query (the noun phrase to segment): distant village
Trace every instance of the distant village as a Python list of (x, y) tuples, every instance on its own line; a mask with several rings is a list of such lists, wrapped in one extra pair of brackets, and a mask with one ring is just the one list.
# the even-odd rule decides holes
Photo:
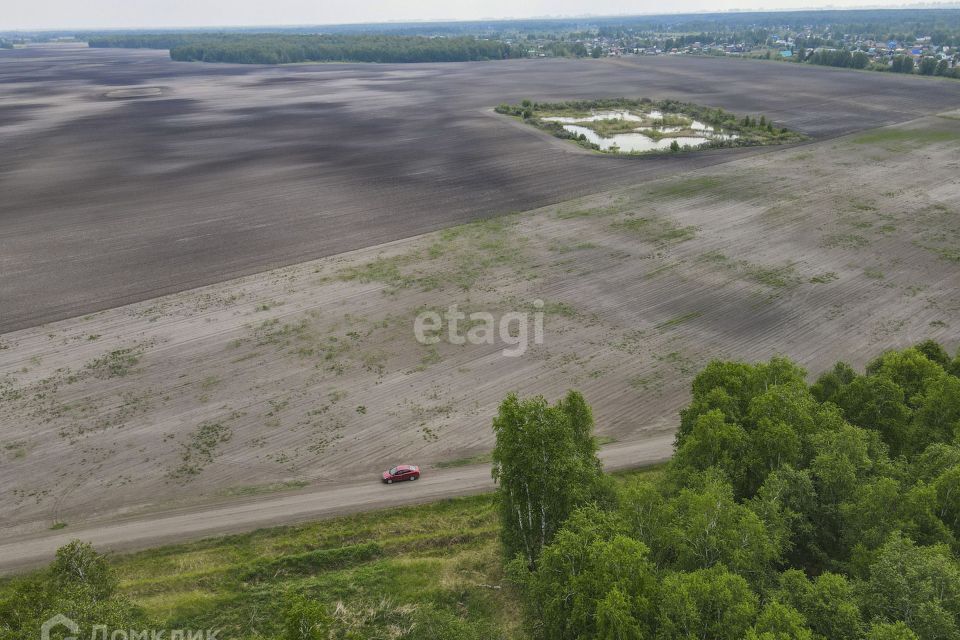
[(901, 57), (911, 58), (919, 71), (924, 58), (948, 70), (960, 67), (960, 47), (934, 43), (930, 35), (880, 41), (854, 34), (834, 34), (829, 31), (817, 32), (811, 28), (793, 33), (787, 30), (767, 34), (761, 30), (743, 32), (746, 37), (736, 38), (728, 35), (659, 33), (636, 36), (612, 35), (572, 35), (562, 39), (552, 36), (526, 40), (527, 55), (531, 57), (553, 57), (559, 55), (602, 57), (676, 55), (701, 55), (732, 56), (777, 59), (798, 62), (811, 61), (811, 57), (820, 52), (837, 52), (862, 53), (873, 68), (894, 66), (894, 60)]

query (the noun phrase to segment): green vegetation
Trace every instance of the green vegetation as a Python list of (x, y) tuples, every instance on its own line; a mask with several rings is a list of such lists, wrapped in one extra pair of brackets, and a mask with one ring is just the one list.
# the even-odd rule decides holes
[[(504, 545), (509, 577), (522, 597), (525, 631), (533, 638), (782, 639), (789, 640), (893, 638), (928, 640), (960, 637), (960, 354), (952, 360), (936, 342), (926, 341), (911, 349), (883, 353), (859, 375), (843, 362), (808, 386), (805, 372), (788, 360), (776, 358), (765, 364), (713, 361), (694, 379), (692, 403), (682, 411), (674, 456), (662, 477), (637, 480), (620, 489), (614, 502), (585, 498), (569, 501), (542, 530), (549, 532), (533, 561), (509, 543)], [(579, 460), (564, 460), (564, 468), (593, 463), (587, 447)], [(513, 486), (498, 488), (501, 505), (513, 504)], [(529, 420), (521, 414), (513, 428), (524, 430)], [(497, 448), (513, 448), (517, 443), (499, 438)], [(502, 519), (506, 543), (513, 525)], [(572, 436), (581, 441), (586, 434), (571, 430)], [(557, 495), (539, 498), (549, 504)]]
[(857, 249), (865, 247), (870, 243), (868, 239), (858, 234), (829, 234), (823, 238), (821, 245), (825, 248)]
[(492, 453), (485, 453), (467, 457), (444, 461), (437, 463), (435, 466), (442, 469), (447, 468), (455, 468), (464, 466), (468, 466), (476, 464), (489, 464), (492, 459)]
[[(518, 615), (506, 589), (498, 588), (502, 580), (497, 541), (497, 519), (492, 494), (348, 517), (302, 526), (265, 530), (110, 558), (108, 564), (100, 557), (92, 579), (60, 595), (57, 590), (65, 581), (59, 564), (44, 571), (0, 582), (0, 639), (39, 638), (39, 622), (59, 611), (81, 623), (81, 638), (90, 638), (91, 626), (101, 621), (117, 628), (221, 628), (220, 638), (297, 638), (314, 636), (290, 636), (287, 627), (304, 601), (321, 606), (338, 638), (388, 639), (411, 638), (457, 638), (494, 639), (508, 637)], [(97, 604), (86, 609), (71, 604), (103, 582)], [(114, 617), (101, 617), (101, 611), (116, 611)]]
[[(722, 268), (741, 279), (774, 288), (785, 288), (793, 286), (799, 283), (799, 279), (796, 275), (794, 265), (789, 263), (781, 266), (769, 266), (752, 263), (746, 260), (735, 260), (717, 251), (712, 251), (701, 256), (700, 260)], [(826, 282), (830, 280), (815, 280), (811, 282)]]
[[(960, 11), (954, 8), (915, 8), (907, 9), (877, 9), (715, 13), (642, 16), (581, 16), (571, 19), (530, 19), (486, 21), (396, 23), (283, 27), (271, 27), (271, 36), (315, 35), (320, 30), (330, 36), (359, 35), (378, 36), (425, 36), (439, 40), (469, 36), (508, 42), (520, 54), (535, 57), (586, 57), (599, 58), (626, 53), (681, 53), (687, 55), (733, 55), (804, 62), (833, 61), (833, 56), (813, 58), (819, 52), (869, 56), (869, 69), (889, 70), (891, 57), (919, 46), (924, 54), (917, 66), (920, 73), (946, 75), (958, 73), (956, 49), (960, 44)], [(0, 35), (0, 48), (4, 41), (23, 42), (22, 35), (41, 41), (67, 36), (115, 46), (171, 48), (189, 42), (191, 38), (229, 35), (255, 37), (265, 33), (242, 28), (223, 28), (216, 33), (174, 32), (147, 34), (136, 31), (100, 33), (54, 32), (23, 34), (12, 33)]]
[(204, 422), (192, 433), (189, 442), (181, 444), (181, 465), (170, 473), (171, 478), (186, 480), (200, 473), (206, 465), (210, 464), (218, 454), (218, 449), (221, 444), (228, 442), (232, 439), (232, 432), (230, 428), (218, 422)]
[(89, 46), (104, 48), (112, 47), (169, 49), (171, 59), (178, 61), (191, 61), (268, 64), (311, 62), (366, 62), (395, 63), (491, 60), (519, 57), (519, 53), (503, 42), (466, 36), (451, 38), (430, 38), (417, 36), (370, 35), (246, 34), (174, 34), (106, 35), (89, 38)]
[(88, 363), (86, 367), (96, 378), (103, 378), (124, 377), (130, 373), (140, 360), (142, 348), (122, 348), (108, 353)]
[(502, 542), (508, 557), (518, 556), (528, 568), (533, 569), (542, 550), (554, 536), (558, 527), (578, 504), (595, 501), (605, 502), (613, 500), (612, 489), (596, 455), (598, 445), (592, 436), (593, 416), (580, 393), (571, 391), (558, 405), (550, 407), (542, 397), (521, 401), (513, 394), (503, 402), (492, 425), (498, 442), (493, 452), (493, 477), (498, 483)]
[(80, 623), (84, 632), (83, 637), (91, 637), (93, 624), (105, 624), (112, 628), (143, 628), (147, 620), (143, 610), (118, 591), (118, 577), (103, 557), (96, 553), (89, 544), (76, 541), (58, 550), (54, 561), (47, 570), (25, 578), (10, 580), (0, 588), (0, 639), (6, 640), (40, 638), (40, 627), (43, 621), (58, 613)]
[(815, 284), (825, 284), (839, 279), (839, 275), (834, 272), (827, 272), (825, 273), (816, 275), (810, 278), (808, 282)]
[(910, 55), (894, 55), (889, 61), (885, 60), (875, 62), (862, 50), (832, 49), (821, 49), (814, 51), (811, 55), (800, 61), (818, 65), (891, 72), (895, 73), (914, 74), (955, 78), (960, 78), (960, 66), (952, 66), (947, 59), (941, 59), (928, 54), (916, 61)]
[(339, 270), (337, 275), (341, 280), (384, 283), (393, 292), (410, 287), (431, 290), (452, 286), (467, 292), (480, 280), (501, 269), (518, 271), (525, 267), (529, 258), (525, 250), (526, 238), (515, 232), (516, 218), (505, 216), (457, 226), (441, 231), (437, 240), (424, 251), (412, 251), (388, 257), (379, 256), (372, 261)]
[(651, 217), (641, 217), (639, 218), (628, 218), (611, 224), (611, 228), (627, 232), (637, 236), (645, 241), (660, 244), (666, 244), (682, 242), (693, 239), (696, 235), (697, 228), (693, 226), (681, 226), (671, 220)]
[(814, 52), (806, 59), (806, 62), (825, 66), (844, 67), (858, 69), (865, 69), (870, 63), (870, 59), (865, 52), (857, 51), (821, 49)]
[[(588, 149), (600, 151), (600, 146), (589, 141), (586, 136), (566, 130), (563, 123), (547, 119), (558, 117), (584, 117), (596, 112), (611, 111), (625, 111), (635, 116), (644, 118), (644, 122), (616, 117), (576, 123), (606, 137), (637, 130), (653, 140), (689, 136), (706, 137), (705, 144), (695, 148), (737, 147), (789, 143), (806, 139), (803, 135), (775, 125), (764, 116), (755, 117), (749, 116), (739, 117), (726, 111), (673, 100), (653, 101), (649, 99), (612, 98), (554, 103), (541, 103), (525, 100), (518, 104), (500, 104), (494, 110), (499, 113), (516, 117), (559, 138), (570, 140)], [(632, 153), (674, 153), (685, 149), (675, 139), (668, 149)], [(710, 135), (691, 128), (694, 119), (714, 129)], [(610, 148), (610, 153), (621, 153)]]
[(692, 312), (674, 317), (655, 326), (655, 328), (662, 331), (665, 330), (670, 329), (696, 319), (702, 316), (702, 312)]
[[(117, 628), (221, 628), (220, 639), (313, 637), (289, 634), (289, 627), (308, 602), (321, 614), (334, 638), (460, 640), (491, 640), (518, 637), (519, 615), (513, 591), (505, 584), (499, 551), (497, 507), (492, 493), (429, 504), (362, 514), (299, 526), (274, 528), (102, 559), (86, 546), (75, 542), (59, 552), (57, 561), (50, 568), (15, 578), (0, 579), (0, 640), (39, 639), (39, 623), (59, 611), (82, 625), (78, 638), (90, 638), (92, 624), (102, 623)], [(615, 477), (616, 482), (660, 473), (652, 468)], [(81, 602), (90, 592), (98, 594), (95, 601)], [(83, 576), (68, 567), (79, 564)]]
[(881, 146), (892, 152), (904, 152), (913, 148), (937, 144), (956, 144), (960, 139), (960, 133), (954, 130), (927, 130), (889, 129), (885, 128), (876, 130), (856, 136), (852, 141), (857, 144)]
[(62, 548), (49, 569), (0, 581), (0, 640), (39, 637), (39, 623), (57, 611), (81, 623), (81, 637), (89, 637), (94, 623), (114, 628), (219, 629), (223, 638), (408, 639), (592, 638), (742, 640), (926, 640), (960, 638), (960, 353), (951, 358), (938, 343), (926, 340), (912, 348), (881, 354), (860, 374), (841, 362), (808, 386), (805, 371), (781, 357), (762, 364), (713, 361), (693, 380), (691, 403), (682, 411), (673, 461), (657, 470), (612, 477), (600, 474), (591, 409), (575, 391), (551, 407), (543, 398), (507, 397), (494, 421), (493, 473), (499, 483), (496, 493), (162, 548), (106, 560), (79, 541)]

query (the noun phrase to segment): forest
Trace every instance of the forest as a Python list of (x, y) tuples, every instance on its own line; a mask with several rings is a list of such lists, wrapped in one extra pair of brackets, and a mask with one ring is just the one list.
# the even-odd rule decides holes
[(521, 53), (504, 42), (467, 36), (436, 38), (417, 36), (371, 35), (243, 34), (170, 34), (112, 35), (89, 37), (89, 46), (97, 48), (113, 47), (170, 49), (170, 58), (177, 61), (191, 61), (263, 64), (310, 62), (369, 62), (392, 63), (475, 61), (519, 57)]
[(504, 558), (523, 601), (527, 630), (533, 638), (800, 640), (960, 638), (960, 357), (951, 358), (938, 343), (927, 341), (907, 350), (886, 352), (868, 364), (862, 375), (842, 362), (808, 386), (805, 372), (787, 359), (775, 358), (766, 363), (712, 362), (694, 378), (691, 404), (683, 410), (673, 458), (662, 481), (641, 481), (615, 492), (598, 464), (590, 407), (575, 391), (552, 407), (542, 398), (507, 398), (493, 424), (498, 440), (493, 457), (500, 507)]

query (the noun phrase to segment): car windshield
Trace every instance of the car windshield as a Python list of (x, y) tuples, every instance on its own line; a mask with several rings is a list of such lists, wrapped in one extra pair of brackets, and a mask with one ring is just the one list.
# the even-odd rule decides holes
[(397, 467), (393, 467), (395, 468), (390, 469), (388, 473), (391, 475), (397, 475), (399, 472), (399, 468)]

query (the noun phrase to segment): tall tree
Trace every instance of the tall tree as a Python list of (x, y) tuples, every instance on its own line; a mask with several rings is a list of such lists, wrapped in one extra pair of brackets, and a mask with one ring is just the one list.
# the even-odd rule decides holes
[(758, 599), (743, 578), (719, 565), (711, 568), (687, 573), (675, 573), (667, 575), (662, 582), (658, 610), (658, 638), (665, 640), (686, 640), (690, 638), (708, 638), (712, 640), (742, 640), (753, 623), (757, 613)]
[(550, 407), (543, 397), (521, 400), (511, 393), (501, 405), (493, 424), (496, 440), (493, 456), (493, 478), (498, 484), (497, 491), (502, 521), (502, 540), (508, 559), (520, 554), (530, 568), (534, 567), (543, 547), (548, 544), (573, 510), (595, 498), (605, 483), (597, 456), (584, 453), (584, 439), (573, 426), (570, 414), (559, 406)]

